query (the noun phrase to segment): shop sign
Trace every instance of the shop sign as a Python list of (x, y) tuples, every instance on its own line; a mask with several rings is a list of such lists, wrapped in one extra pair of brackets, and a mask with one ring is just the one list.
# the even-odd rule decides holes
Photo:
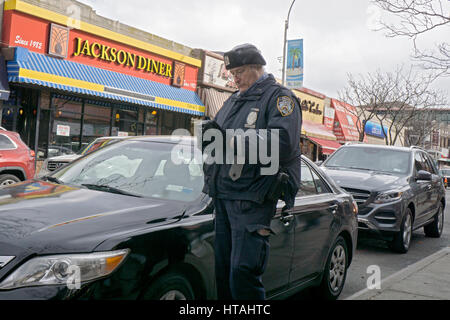
[(388, 127), (384, 126), (383, 125), (384, 131), (384, 133), (382, 127), (380, 124), (369, 121), (367, 121), (367, 123), (365, 125), (365, 133), (369, 135), (385, 139), (385, 134), (387, 135), (389, 130)]
[(172, 65), (153, 59), (148, 58), (125, 50), (119, 49), (96, 42), (91, 43), (87, 40), (77, 37), (75, 46), (73, 56), (86, 56), (101, 60), (108, 62), (112, 62), (138, 70), (151, 73), (157, 74), (168, 78), (172, 78)]
[(320, 98), (314, 95), (297, 90), (292, 90), (295, 94), (300, 100), (300, 107), (301, 105), (303, 119), (316, 123), (321, 124), (323, 123), (323, 113), (325, 101), (324, 98)]
[(57, 25), (52, 23), (50, 29), (49, 44), (48, 53), (49, 55), (61, 58), (67, 58), (68, 53), (69, 41), (69, 29), (65, 27)]
[(205, 55), (204, 67), (203, 78), (203, 82), (209, 84), (232, 89), (237, 89), (232, 76), (230, 72), (225, 68), (225, 64), (223, 60), (207, 55)]
[(57, 125), (57, 136), (61, 136), (70, 137), (70, 126), (61, 125)]
[(335, 114), (335, 110), (333, 108), (329, 107), (325, 107), (324, 112), (324, 124), (327, 128), (332, 129), (333, 129), (334, 125)]
[(126, 132), (118, 131), (118, 136), (121, 137), (128, 137), (128, 132)]

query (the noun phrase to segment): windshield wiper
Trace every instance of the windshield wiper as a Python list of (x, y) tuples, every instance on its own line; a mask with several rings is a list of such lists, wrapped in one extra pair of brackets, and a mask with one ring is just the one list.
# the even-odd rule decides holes
[(45, 176), (41, 179), (49, 181), (54, 183), (61, 184), (61, 185), (64, 184), (62, 181), (55, 177), (49, 176)]
[(103, 191), (113, 193), (125, 195), (142, 198), (143, 196), (131, 193), (117, 188), (106, 185), (88, 184), (82, 184), (82, 186), (86, 187), (86, 188), (99, 191)]

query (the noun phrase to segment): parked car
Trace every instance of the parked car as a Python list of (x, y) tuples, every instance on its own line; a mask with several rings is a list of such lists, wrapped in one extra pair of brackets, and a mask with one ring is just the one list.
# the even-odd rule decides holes
[[(89, 153), (109, 144), (125, 139), (124, 137), (113, 136), (115, 137), (103, 137), (97, 138), (83, 148), (77, 153), (66, 153), (61, 155), (55, 156), (50, 156), (50, 148), (49, 151), (49, 157), (45, 160), (39, 173), (38, 172), (38, 177), (42, 177), (47, 175), (59, 168)], [(62, 147), (66, 150), (67, 148)]]
[(360, 144), (342, 146), (322, 164), (321, 168), (342, 188), (353, 195), (358, 204), (359, 209), (358, 220), (360, 230), (364, 230), (376, 235), (389, 242), (394, 252), (405, 253), (409, 250), (412, 232), (419, 228), (423, 227), (427, 237), (440, 237), (443, 231), (444, 215), (444, 210), (446, 203), (444, 186), (434, 162), (426, 151), (416, 147), (411, 148)]
[[(214, 271), (214, 209), (211, 199), (201, 192), (203, 185), (202, 165), (193, 157), (194, 141), (192, 137), (174, 137), (152, 136), (132, 138), (111, 144), (74, 161), (43, 180), (32, 180), (0, 190), (0, 292), (1, 299), (216, 299)], [(337, 299), (344, 285), (347, 271), (355, 251), (357, 239), (357, 206), (352, 197), (341, 189), (306, 158), (302, 158), (302, 184), (293, 210), (283, 211), (283, 202), (279, 203), (270, 227), (275, 233), (270, 240), (271, 250), (267, 269), (263, 277), (268, 298), (283, 298), (311, 285), (326, 298)], [(71, 272), (79, 270), (80, 290), (70, 289), (66, 282), (74, 280)]]
[(6, 130), (0, 127), (0, 187), (16, 183), (25, 180), (33, 178), (35, 174), (35, 154), (21, 139), (18, 133)]
[[(47, 158), (49, 158), (64, 155), (72, 155), (76, 153), (70, 149), (63, 146), (55, 145), (49, 145), (47, 149)], [(41, 159), (45, 158), (45, 154), (46, 150), (43, 148), (39, 148), (38, 151), (38, 158)]]
[(450, 181), (450, 168), (441, 168), (443, 169), (439, 170), (440, 174), (443, 179), (444, 184), (445, 188), (448, 188), (448, 185)]

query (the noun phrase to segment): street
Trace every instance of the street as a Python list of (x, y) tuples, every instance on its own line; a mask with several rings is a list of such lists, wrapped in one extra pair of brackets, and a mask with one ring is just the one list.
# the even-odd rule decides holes
[[(372, 265), (376, 265), (380, 267), (382, 280), (418, 261), (450, 245), (450, 209), (448, 205), (445, 207), (444, 230), (443, 234), (441, 238), (426, 238), (422, 227), (413, 233), (411, 246), (407, 254), (398, 254), (391, 251), (385, 242), (373, 239), (365, 238), (360, 238), (358, 242), (357, 250), (352, 263), (348, 271), (344, 289), (339, 298), (341, 300), (345, 299), (358, 292), (367, 288), (367, 280), (374, 272), (367, 273), (367, 268)], [(450, 191), (446, 191), (446, 200), (448, 204)]]

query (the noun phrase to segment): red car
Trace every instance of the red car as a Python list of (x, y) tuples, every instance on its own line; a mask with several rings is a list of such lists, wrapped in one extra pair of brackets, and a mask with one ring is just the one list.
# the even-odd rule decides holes
[(15, 132), (4, 130), (6, 129), (0, 127), (0, 187), (33, 178), (35, 174), (35, 154), (21, 139), (19, 134)]

